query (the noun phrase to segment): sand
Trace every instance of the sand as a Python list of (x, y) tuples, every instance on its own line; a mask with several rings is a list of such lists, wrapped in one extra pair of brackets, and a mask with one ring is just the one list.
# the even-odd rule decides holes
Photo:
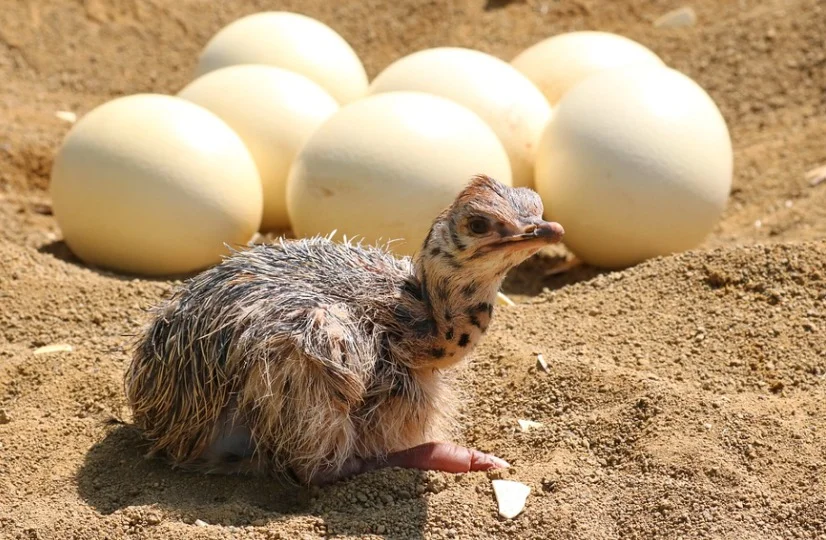
[[(8, 0), (0, 11), (0, 320), (0, 538), (252, 538), (384, 538), (757, 539), (826, 538), (826, 434), (826, 183), (811, 187), (804, 173), (826, 162), (826, 7), (817, 0), (695, 0), (696, 27), (657, 30), (652, 21), (680, 2), (568, 0), (486, 1), (294, 0), (290, 1)], [(70, 125), (54, 115), (63, 109), (82, 114), (109, 98), (135, 92), (175, 92), (188, 82), (200, 48), (219, 27), (244, 14), (271, 8), (297, 9), (332, 25), (352, 43), (372, 76), (398, 56), (432, 45), (467, 45), (508, 59), (540, 38), (571, 29), (616, 31), (642, 42), (707, 88), (728, 121), (735, 148), (735, 179), (730, 205), (715, 232), (693, 252), (653, 260), (618, 273), (583, 267), (555, 275), (566, 253), (551, 249), (509, 275), (506, 288), (519, 305), (498, 308), (491, 331), (460, 375), (465, 443), (506, 458), (514, 466), (505, 473), (454, 475), (395, 470), (379, 471), (323, 489), (297, 490), (261, 478), (207, 477), (172, 471), (165, 464), (143, 458), (141, 436), (132, 429), (121, 385), (130, 336), (144, 320), (144, 311), (176, 285), (174, 281), (133, 279), (85, 268), (67, 251), (51, 212), (47, 189), (51, 158)], [(490, 479), (502, 476), (531, 486), (525, 511), (513, 521), (498, 517)], [(543, 427), (525, 434), (518, 429), (519, 418), (543, 423)], [(36, 353), (38, 347), (67, 344), (72, 351)], [(547, 359), (548, 372), (536, 369), (536, 354)]]

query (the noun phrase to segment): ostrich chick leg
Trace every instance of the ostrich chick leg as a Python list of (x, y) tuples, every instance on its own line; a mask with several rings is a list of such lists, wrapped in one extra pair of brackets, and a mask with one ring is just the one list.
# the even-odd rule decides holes
[(509, 467), (508, 463), (498, 457), (451, 443), (443, 442), (430, 442), (408, 449), (389, 454), (383, 458), (375, 458), (367, 460), (355, 457), (351, 458), (345, 465), (342, 471), (337, 475), (327, 472), (321, 472), (312, 478), (311, 482), (316, 485), (325, 485), (352, 476), (375, 470), (392, 467), (457, 473), (476, 472)]

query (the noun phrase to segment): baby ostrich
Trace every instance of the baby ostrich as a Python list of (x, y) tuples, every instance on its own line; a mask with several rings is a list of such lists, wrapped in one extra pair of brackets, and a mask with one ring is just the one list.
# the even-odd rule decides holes
[(140, 337), (124, 382), (136, 424), (152, 443), (150, 454), (166, 455), (175, 465), (210, 472), (252, 471), (287, 472), (305, 484), (323, 484), (366, 471), (389, 466), (453, 472), (468, 472), (508, 466), (502, 459), (446, 442), (453, 432), (454, 399), (448, 370), (469, 353), (489, 326), (497, 293), (506, 272), (548, 244), (559, 241), (564, 233), (560, 224), (542, 221), (543, 206), (538, 194), (526, 188), (510, 188), (486, 176), (476, 176), (434, 223), (415, 257), (396, 258), (384, 248), (333, 242), (328, 237), (285, 241), (235, 252), (221, 263), (191, 279), (155, 312), (155, 317)]

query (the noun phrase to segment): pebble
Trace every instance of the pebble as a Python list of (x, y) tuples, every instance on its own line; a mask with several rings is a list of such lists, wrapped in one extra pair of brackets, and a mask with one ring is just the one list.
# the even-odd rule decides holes
[(208, 526), (208, 523), (202, 520), (198, 519), (197, 518), (194, 522), (194, 525), (198, 527), (204, 527)]

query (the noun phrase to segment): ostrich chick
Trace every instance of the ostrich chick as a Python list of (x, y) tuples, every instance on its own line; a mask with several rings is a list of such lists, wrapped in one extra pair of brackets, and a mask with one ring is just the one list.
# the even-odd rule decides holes
[(542, 220), (543, 204), (534, 190), (508, 187), (486, 176), (476, 176), (434, 222), (422, 247), (413, 258), (393, 256), (386, 248), (333, 242), (330, 238), (287, 240), (237, 251), (217, 265), (191, 279), (156, 310), (153, 320), (139, 337), (125, 383), (135, 422), (151, 443), (150, 454), (164, 455), (178, 466), (210, 472), (284, 472), (307, 484), (322, 484), (365, 471), (390, 466), (454, 472), (468, 472), (508, 466), (502, 459), (447, 442), (454, 432), (455, 399), (451, 389), (450, 370), (470, 352), (489, 326), (497, 292), (506, 273), (544, 246), (562, 239), (562, 226)]

